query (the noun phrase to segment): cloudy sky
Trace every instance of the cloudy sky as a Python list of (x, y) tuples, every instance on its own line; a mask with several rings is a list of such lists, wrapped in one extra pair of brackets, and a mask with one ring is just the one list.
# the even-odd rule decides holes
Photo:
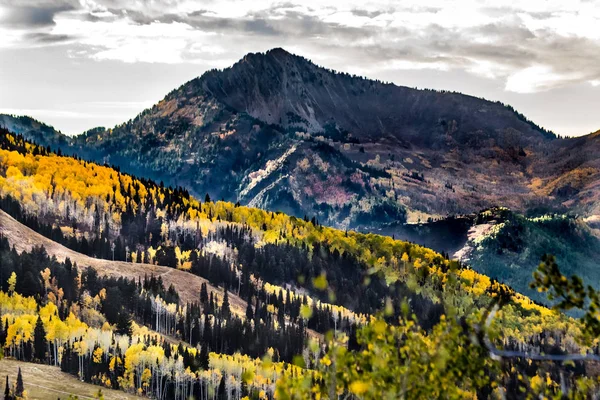
[(0, 112), (31, 115), (69, 134), (79, 133), (94, 126), (111, 126), (125, 121), (159, 100), (174, 88), (212, 68), (229, 66), (245, 54), (281, 47), (328, 67), (413, 87), (454, 90), (511, 104), (538, 124), (564, 135), (582, 135), (600, 129), (600, 0), (528, 0), (524, 1), (440, 0), (367, 1), (361, 0), (286, 0), (279, 2), (260, 0), (193, 1), (183, 0), (0, 0)]

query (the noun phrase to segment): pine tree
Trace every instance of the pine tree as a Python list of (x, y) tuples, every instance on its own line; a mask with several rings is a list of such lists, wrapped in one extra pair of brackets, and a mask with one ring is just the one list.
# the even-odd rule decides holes
[(229, 290), (225, 289), (221, 312), (222, 312), (222, 317), (227, 320), (230, 316), (231, 312), (230, 310), (230, 306), (228, 296), (228, 291)]
[(202, 369), (207, 370), (208, 370), (209, 366), (209, 357), (208, 344), (205, 343), (201, 348), (200, 353), (200, 365)]
[(218, 387), (218, 397), (221, 398), (225, 398), (226, 395), (225, 390), (225, 379), (223, 376), (220, 381), (220, 383)]
[(9, 378), (7, 374), (6, 379), (6, 384), (4, 394), (4, 398), (5, 400), (9, 400), (11, 398), (10, 393), (10, 391)]
[(246, 314), (246, 318), (249, 323), (254, 317), (252, 306), (250, 301), (248, 301), (247, 305)]
[(116, 333), (118, 334), (131, 336), (132, 332), (132, 328), (131, 324), (132, 324), (131, 316), (123, 309), (118, 315), (117, 319), (116, 328)]
[(203, 347), (206, 347), (211, 345), (212, 341), (212, 333), (211, 326), (208, 313), (204, 313), (203, 343)]
[(208, 311), (209, 314), (214, 312), (215, 311), (215, 307), (214, 298), (213, 292), (210, 292), (210, 297)]
[(200, 303), (204, 306), (206, 306), (208, 301), (208, 297), (207, 286), (205, 282), (204, 281), (201, 285), (200, 298)]
[(22, 376), (21, 369), (19, 366), (16, 384), (15, 393), (15, 397), (20, 398), (18, 397), (23, 397), (24, 389), (23, 379)]
[(38, 317), (35, 327), (34, 334), (34, 357), (41, 362), (46, 362), (46, 349), (47, 345), (46, 338), (46, 333), (42, 322), (41, 317)]
[(171, 349), (171, 345), (166, 341), (164, 341), (163, 344), (164, 354), (166, 358), (171, 358), (172, 354)]

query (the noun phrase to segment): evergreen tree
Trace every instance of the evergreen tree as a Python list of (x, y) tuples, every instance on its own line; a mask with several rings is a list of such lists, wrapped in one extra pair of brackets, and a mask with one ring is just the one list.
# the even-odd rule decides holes
[(212, 341), (212, 333), (211, 326), (208, 313), (205, 313), (204, 316), (203, 340), (204, 344), (203, 347), (206, 347), (210, 345)]
[(220, 381), (220, 383), (218, 387), (218, 398), (222, 399), (226, 398), (225, 383), (225, 379), (223, 376)]
[(7, 374), (6, 378), (6, 382), (4, 394), (4, 399), (7, 400), (11, 399), (10, 392), (9, 378)]
[(168, 266), (172, 268), (177, 268), (178, 262), (176, 255), (175, 250), (173, 246), (163, 246), (156, 252), (155, 259), (156, 263), (160, 265)]
[(46, 349), (47, 345), (46, 338), (46, 333), (42, 322), (41, 317), (38, 317), (36, 323), (34, 333), (34, 357), (41, 362), (46, 362)]
[(16, 384), (15, 393), (15, 397), (20, 398), (18, 397), (23, 397), (24, 389), (22, 374), (21, 372), (21, 368), (19, 366)]
[(200, 297), (200, 301), (201, 305), (206, 306), (206, 305), (208, 301), (208, 297), (207, 286), (205, 282), (204, 281), (201, 285)]
[(229, 319), (229, 318), (231, 314), (229, 301), (228, 296), (228, 291), (229, 290), (225, 289), (221, 312), (222, 312), (222, 317), (225, 319)]
[(249, 323), (254, 317), (251, 301), (248, 301), (247, 305), (246, 314), (246, 318)]
[(209, 302), (208, 311), (209, 314), (214, 312), (215, 310), (215, 305), (213, 292), (210, 292), (210, 298)]
[(200, 365), (202, 369), (207, 370), (208, 370), (209, 366), (209, 355), (208, 346), (209, 345), (205, 344), (201, 346), (200, 355)]
[(119, 314), (117, 318), (116, 329), (116, 333), (118, 334), (131, 336), (132, 332), (132, 325), (131, 327), (132, 322), (131, 317), (126, 311), (122, 310)]
[(164, 341), (163, 344), (164, 354), (166, 358), (171, 358), (172, 354), (171, 349), (171, 345), (166, 341)]

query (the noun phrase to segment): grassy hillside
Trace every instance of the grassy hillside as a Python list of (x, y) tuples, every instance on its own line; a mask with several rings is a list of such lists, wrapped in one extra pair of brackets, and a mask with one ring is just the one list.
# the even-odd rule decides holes
[(96, 385), (82, 382), (75, 377), (69, 374), (60, 371), (60, 368), (48, 365), (34, 364), (5, 358), (0, 361), (0, 377), (4, 380), (7, 375), (11, 384), (16, 382), (18, 368), (21, 368), (24, 383), (24, 387), (27, 392), (29, 399), (46, 400), (66, 399), (71, 395), (76, 396), (80, 399), (98, 399), (98, 393), (100, 389), (104, 399), (109, 400), (132, 400), (138, 398), (137, 396), (120, 391), (105, 388), (101, 388)]

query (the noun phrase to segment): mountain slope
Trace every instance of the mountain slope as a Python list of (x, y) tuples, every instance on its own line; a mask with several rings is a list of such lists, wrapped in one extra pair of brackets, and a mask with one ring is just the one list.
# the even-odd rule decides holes
[[(93, 400), (98, 398), (99, 386), (82, 382), (77, 378), (69, 374), (60, 371), (59, 367), (47, 365), (27, 363), (10, 359), (3, 359), (0, 365), (0, 375), (4, 377), (8, 376), (11, 383), (16, 382), (17, 374), (19, 368), (21, 369), (24, 383), (24, 387), (28, 394), (30, 399), (45, 400), (55, 400), (62, 397), (67, 398), (71, 395), (75, 396), (79, 399)], [(135, 400), (140, 398), (133, 394), (129, 394), (122, 391), (118, 391), (107, 388), (101, 388), (103, 399), (110, 400)]]
[[(118, 165), (122, 170), (184, 187), (197, 196), (218, 198), (302, 217), (307, 216), (329, 226), (382, 233), (423, 244), (451, 255), (464, 247), (479, 249), (467, 260), (476, 270), (502, 279), (539, 300), (526, 284), (542, 253), (562, 249), (561, 265), (596, 282), (596, 271), (588, 263), (600, 252), (595, 231), (585, 227), (600, 218), (600, 132), (579, 138), (558, 139), (503, 105), (460, 94), (411, 89), (332, 72), (279, 48), (263, 54), (250, 54), (231, 67), (221, 71), (210, 71), (169, 93), (163, 100), (134, 119), (112, 129), (97, 128), (71, 139), (32, 119), (3, 116), (1, 122), (32, 140), (85, 158)], [(569, 239), (571, 231), (550, 234), (561, 239), (558, 247), (527, 234), (522, 248), (512, 256), (493, 250), (504, 246), (496, 236), (487, 238), (485, 247), (468, 244), (468, 230), (477, 228), (473, 218), (480, 210), (502, 205), (522, 214), (541, 216), (551, 213), (585, 215), (577, 222), (585, 236), (580, 243)], [(511, 269), (505, 265), (520, 265)]]
[[(519, 211), (564, 212), (570, 210), (589, 216), (600, 215), (600, 167), (596, 155), (600, 149), (597, 134), (575, 139), (558, 139), (506, 106), (462, 94), (411, 89), (329, 71), (279, 48), (263, 54), (249, 54), (230, 68), (210, 71), (172, 91), (161, 101), (132, 120), (108, 130), (96, 128), (74, 138), (66, 138), (58, 133), (23, 128), (24, 123), (5, 117), (6, 124), (18, 127), (25, 137), (95, 161), (112, 163), (125, 171), (184, 187), (197, 196), (207, 193), (214, 197), (271, 210), (279, 210), (299, 217), (314, 216), (321, 222), (335, 227), (371, 230), (405, 222), (421, 222), (453, 215), (468, 214), (499, 205)], [(401, 229), (390, 234), (403, 235)]]
[[(508, 107), (466, 95), (407, 88), (337, 73), (317, 66), (305, 59), (275, 48), (264, 54), (249, 54), (233, 66), (222, 71), (210, 71), (168, 94), (161, 102), (126, 123), (109, 130), (94, 129), (71, 140), (71, 151), (90, 159), (114, 164), (126, 171), (151, 177), (173, 185), (180, 185), (201, 196), (208, 192), (211, 196), (302, 216), (316, 216), (320, 221), (334, 226), (369, 229), (389, 222), (473, 212), (495, 204), (524, 208), (541, 199), (529, 188), (532, 178), (528, 172), (538, 155), (554, 142), (552, 134), (542, 130)], [(27, 137), (48, 145), (40, 136), (25, 132)]]
[[(276, 285), (293, 284), (317, 298), (329, 299), (316, 282), (325, 273), (329, 287), (336, 292), (335, 302), (358, 311), (378, 309), (385, 295), (405, 297), (412, 296), (424, 304), (431, 300), (439, 302), (439, 296), (446, 295), (439, 283), (457, 267), (456, 263), (427, 248), (383, 236), (341, 231), (278, 213), (272, 213), (222, 202), (200, 202), (179, 189), (169, 188), (119, 172), (108, 167), (43, 152), (35, 146), (8, 134), (0, 143), (0, 205), (33, 226), (60, 241), (99, 257), (123, 260), (127, 258), (126, 246), (132, 250), (129, 256), (134, 259), (186, 270), (209, 279), (211, 283), (220, 282), (246, 290), (252, 280), (250, 275)], [(502, 286), (469, 270), (460, 270), (460, 293), (448, 292), (449, 296), (467, 296), (484, 305), (487, 301), (486, 290), (498, 290)], [(515, 293), (517, 303), (529, 308), (539, 309), (543, 316), (545, 309), (531, 304)], [(399, 285), (390, 294), (385, 287), (395, 282)]]
[[(61, 368), (86, 380), (116, 387), (153, 397), (158, 389), (135, 378), (134, 367), (152, 380), (155, 373), (164, 373), (172, 391), (181, 383), (197, 382), (209, 388), (225, 387), (225, 379), (238, 383), (244, 367), (261, 366), (258, 358), (267, 352), (272, 359), (288, 362), (275, 365), (266, 357), (269, 381), (259, 374), (245, 380), (249, 390), (273, 398), (274, 382), (285, 373), (302, 378), (304, 367), (292, 366), (301, 354), (307, 369), (328, 367), (336, 356), (306, 342), (308, 331), (341, 333), (339, 356), (352, 355), (351, 363), (335, 376), (356, 370), (355, 359), (397, 353), (398, 347), (412, 352), (397, 359), (397, 366), (410, 362), (417, 377), (425, 367), (441, 369), (428, 375), (457, 378), (449, 387), (458, 387), (464, 397), (463, 382), (495, 365), (483, 345), (470, 338), (483, 333), (472, 326), (498, 297), (508, 301), (490, 327), (493, 341), (504, 348), (536, 352), (583, 352), (589, 350), (573, 344), (580, 328), (577, 322), (537, 304), (502, 284), (421, 246), (379, 235), (337, 230), (286, 215), (220, 202), (197, 200), (184, 189), (168, 187), (111, 168), (49, 151), (0, 129), (0, 207), (44, 236), (94, 257), (136, 261), (135, 267), (154, 271), (164, 264), (174, 269), (160, 276), (172, 276), (177, 269), (189, 282), (179, 282), (180, 287), (193, 286), (191, 273), (247, 299), (244, 318), (234, 316), (225, 295), (220, 305), (200, 289), (199, 302), (183, 305), (176, 291), (150, 281), (102, 280), (89, 268), (81, 272), (70, 263), (60, 263), (39, 250), (29, 253), (12, 251), (8, 240), (0, 236), (2, 276), (9, 276), (0, 293), (3, 316), (17, 311), (21, 314), (9, 317), (7, 343), (14, 342), (16, 329), (38, 331), (69, 323), (62, 354)], [(28, 246), (26, 238), (49, 245), (53, 254), (74, 254), (32, 233), (1, 213), (1, 225), (19, 246)], [(129, 336), (128, 320), (133, 317), (156, 330), (197, 347), (190, 350), (158, 341), (144, 326)], [(509, 385), (516, 366), (507, 364), (506, 373), (493, 373), (493, 384), (481, 383), (485, 392), (501, 383), (511, 395), (519, 390)], [(21, 359), (59, 362), (57, 355), (46, 357), (45, 346), (36, 345), (36, 358), (10, 344), (8, 354)], [(117, 267), (126, 275), (133, 264), (94, 260), (99, 269)], [(396, 326), (372, 315), (384, 308), (386, 319), (399, 321)], [(462, 354), (439, 363), (436, 354)], [(107, 373), (100, 378), (92, 372), (95, 363)], [(467, 365), (467, 372), (454, 368), (456, 359)], [(75, 254), (85, 265), (95, 259)], [(579, 363), (576, 377), (588, 373)], [(43, 309), (37, 306), (35, 298), (46, 299)], [(539, 337), (551, 337), (555, 343), (547, 343)], [(435, 398), (443, 396), (434, 384)], [(63, 297), (60, 313), (55, 303)], [(372, 334), (378, 339), (361, 342)], [(396, 381), (396, 373), (385, 381)]]
[(0, 126), (12, 132), (24, 135), (27, 139), (46, 146), (50, 146), (55, 149), (67, 149), (71, 138), (57, 131), (52, 127), (44, 123), (27, 116), (17, 116), (2, 114), (0, 114)]
[(595, 287), (599, 287), (600, 273), (597, 262), (600, 257), (600, 235), (597, 218), (584, 218), (563, 214), (540, 214), (524, 215), (500, 206), (469, 215), (453, 216), (433, 221), (416, 224), (395, 224), (383, 225), (372, 232), (391, 235), (443, 252), (450, 257), (468, 265), (475, 270), (509, 285), (518, 291), (541, 303), (547, 303), (546, 295), (528, 287), (532, 274), (538, 266), (543, 255), (552, 253), (566, 276), (577, 275)]
[[(552, 140), (552, 135), (540, 130), (503, 105), (460, 94), (418, 90), (372, 81), (326, 70), (281, 49), (275, 49), (264, 54), (249, 54), (232, 67), (221, 71), (210, 71), (175, 90), (156, 106), (127, 123), (103, 134), (78, 138), (79, 150), (95, 149), (118, 165), (132, 172), (152, 170), (157, 178), (187, 187), (195, 193), (205, 193), (270, 209), (281, 209), (296, 215), (316, 215), (321, 221), (338, 226), (368, 228), (385, 221), (406, 219), (404, 209), (430, 215), (472, 212), (496, 203), (519, 207), (536, 196), (527, 188), (529, 180), (525, 173), (532, 157)], [(219, 172), (219, 182), (212, 182), (209, 171)], [(290, 154), (294, 156), (280, 163), (281, 157)], [(265, 177), (254, 185), (256, 176)]]
[(552, 254), (561, 268), (561, 272), (566, 276), (577, 275), (594, 287), (599, 287), (600, 273), (597, 262), (600, 255), (600, 240), (597, 233), (587, 225), (583, 219), (561, 215), (545, 215), (537, 217), (527, 217), (502, 208), (497, 208), (484, 211), (475, 216), (464, 247), (456, 253), (455, 257), (468, 264), (478, 271), (507, 284), (537, 301), (546, 302), (545, 293), (539, 293), (529, 287), (529, 282), (543, 255)]
[[(222, 297), (223, 291), (213, 287), (206, 279), (173, 268), (157, 265), (116, 261), (94, 258), (74, 251), (47, 238), (18, 222), (0, 209), (0, 235), (4, 235), (19, 253), (26, 251), (30, 251), (35, 247), (44, 247), (49, 256), (53, 256), (61, 262), (68, 258), (73, 262), (84, 268), (90, 267), (95, 269), (102, 276), (127, 278), (136, 280), (152, 274), (156, 277), (161, 277), (166, 286), (173, 285), (179, 294), (182, 302), (189, 303), (196, 302), (202, 283), (207, 283), (207, 288), (210, 293), (214, 292), (218, 299)], [(234, 294), (229, 294), (233, 312), (242, 316), (246, 308), (246, 303)]]
[(531, 187), (538, 196), (547, 196), (554, 200), (564, 208), (588, 216), (600, 215), (600, 131), (588, 135), (554, 142), (552, 148), (544, 156), (542, 160), (531, 167), (531, 174), (539, 178), (532, 180)]

